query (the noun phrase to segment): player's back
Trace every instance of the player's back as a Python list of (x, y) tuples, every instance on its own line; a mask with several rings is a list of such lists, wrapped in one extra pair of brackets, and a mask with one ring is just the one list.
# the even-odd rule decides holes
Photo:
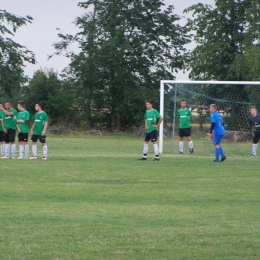
[(216, 111), (215, 112), (211, 114), (211, 122), (214, 122), (215, 123), (214, 130), (214, 134), (217, 135), (223, 135), (225, 134), (224, 123), (223, 119), (220, 113)]

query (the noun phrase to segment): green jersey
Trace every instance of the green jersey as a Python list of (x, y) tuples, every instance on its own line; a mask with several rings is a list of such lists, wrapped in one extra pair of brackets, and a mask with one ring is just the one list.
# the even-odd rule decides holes
[(7, 110), (8, 112), (12, 112), (14, 114), (11, 116), (9, 116), (4, 113), (4, 127), (7, 129), (14, 129), (15, 131), (16, 127), (16, 120), (17, 110), (13, 108), (11, 110)]
[(155, 130), (159, 130), (157, 129), (159, 128), (151, 126), (154, 124), (157, 124), (157, 122), (160, 117), (160, 116), (159, 112), (155, 109), (150, 109), (152, 110), (146, 110), (144, 117), (147, 121), (147, 125), (148, 127), (146, 131), (148, 133), (149, 133)]
[(5, 113), (2, 111), (0, 111), (0, 131), (3, 131), (2, 124), (2, 120), (5, 116)]
[(177, 115), (180, 120), (179, 128), (189, 128), (191, 127), (190, 120), (191, 116), (192, 118), (192, 114), (191, 111), (187, 108), (183, 109), (179, 109), (177, 113)]
[(34, 117), (34, 123), (35, 125), (33, 134), (36, 135), (41, 135), (42, 132), (44, 128), (44, 123), (48, 121), (48, 115), (43, 111), (41, 112), (37, 112)]
[[(26, 110), (22, 111), (17, 114), (16, 120), (20, 120), (29, 121), (30, 119), (30, 113)], [(29, 131), (28, 122), (24, 122), (26, 123), (17, 123), (19, 127), (20, 128), (22, 133), (29, 133)]]

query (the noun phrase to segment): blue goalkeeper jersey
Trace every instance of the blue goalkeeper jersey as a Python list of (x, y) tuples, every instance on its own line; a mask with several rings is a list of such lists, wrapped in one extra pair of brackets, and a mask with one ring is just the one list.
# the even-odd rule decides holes
[(211, 123), (215, 123), (214, 129), (213, 132), (214, 130), (214, 135), (223, 135), (225, 134), (225, 130), (223, 125), (224, 125), (223, 119), (220, 113), (216, 111), (211, 114)]

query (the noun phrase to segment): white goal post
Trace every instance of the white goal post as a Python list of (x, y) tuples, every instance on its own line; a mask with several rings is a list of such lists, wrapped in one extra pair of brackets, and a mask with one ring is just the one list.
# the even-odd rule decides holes
[[(163, 118), (164, 116), (164, 109), (165, 105), (164, 102), (165, 88), (165, 84), (169, 84), (173, 85), (177, 87), (179, 83), (180, 84), (186, 84), (193, 85), (197, 84), (202, 85), (248, 85), (256, 85), (260, 86), (260, 82), (254, 81), (199, 81), (179, 80), (161, 80), (160, 83), (160, 114)], [(163, 122), (160, 126), (159, 137), (159, 152), (163, 154), (163, 142), (164, 128), (164, 124)], [(175, 102), (174, 106), (176, 107), (176, 99)]]

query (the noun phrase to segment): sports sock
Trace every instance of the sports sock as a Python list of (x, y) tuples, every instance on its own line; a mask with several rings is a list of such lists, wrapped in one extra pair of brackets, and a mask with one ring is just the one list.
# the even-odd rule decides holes
[(187, 144), (189, 144), (189, 148), (192, 149), (193, 149), (193, 142), (191, 141)]
[(148, 148), (148, 144), (144, 143), (143, 152), (143, 157), (146, 158), (147, 158)]
[(225, 157), (225, 155), (222, 147), (220, 145), (219, 149), (220, 147), (220, 151), (221, 157)]
[(159, 153), (158, 144), (153, 144), (155, 156), (158, 157), (159, 157)]
[(33, 145), (32, 146), (32, 152), (33, 156), (37, 157), (37, 145), (35, 144)]
[(215, 148), (215, 160), (218, 161), (219, 161), (220, 148)]
[(19, 145), (19, 157), (23, 158), (24, 156), (24, 145)]
[(180, 152), (183, 152), (183, 141), (179, 141), (179, 148)]
[(48, 149), (46, 143), (43, 147), (43, 156), (47, 157), (47, 155)]
[(24, 147), (25, 149), (24, 153), (25, 151), (25, 158), (28, 158), (29, 154), (29, 146), (27, 143)]
[(1, 155), (4, 155), (5, 153), (5, 145), (3, 144), (1, 144)]
[(13, 158), (16, 157), (16, 144), (13, 144), (11, 145), (12, 149), (12, 156)]
[(9, 144), (5, 144), (5, 156), (9, 157), (10, 151), (10, 144), (8, 143)]
[(253, 143), (252, 146), (252, 155), (256, 156), (257, 146), (258, 145)]

